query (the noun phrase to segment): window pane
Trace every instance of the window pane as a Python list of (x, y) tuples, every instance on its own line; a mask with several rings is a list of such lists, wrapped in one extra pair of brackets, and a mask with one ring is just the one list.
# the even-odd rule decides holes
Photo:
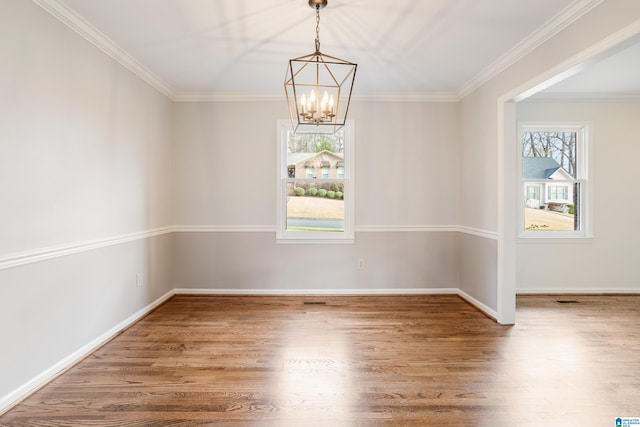
[(579, 216), (574, 215), (579, 204), (579, 185), (576, 180), (579, 175), (577, 156), (577, 132), (545, 132), (531, 131), (522, 133), (522, 179), (527, 180), (537, 180), (532, 182), (524, 182), (524, 229), (528, 231), (572, 231), (579, 230)]
[(301, 231), (344, 232), (344, 167), (344, 134), (342, 129), (334, 134), (296, 134), (289, 130), (287, 144), (287, 165), (295, 170), (295, 177), (303, 178), (307, 180), (291, 180), (287, 182), (286, 231)]
[(276, 242), (283, 243), (325, 244), (330, 243), (349, 244), (354, 242), (354, 219), (352, 179), (353, 149), (353, 123), (348, 123), (333, 134), (294, 134), (289, 122), (279, 120), (278, 131), (278, 171), (279, 183), (277, 191), (278, 201)]
[[(290, 130), (288, 134), (287, 157), (286, 165), (287, 163), (289, 170), (293, 169), (295, 178), (320, 179), (331, 179), (344, 178), (344, 166), (344, 135), (343, 128), (334, 134), (295, 134)], [(287, 175), (291, 177), (291, 171)]]
[(299, 231), (344, 232), (344, 181), (325, 182), (321, 181), (304, 182), (298, 181), (289, 181), (287, 184), (286, 231)]
[(550, 187), (547, 193), (549, 198), (545, 199), (536, 198), (536, 196), (545, 195), (545, 191), (539, 192), (532, 191), (532, 188), (540, 188), (547, 183), (539, 183), (525, 182), (525, 192), (526, 200), (524, 212), (524, 228), (528, 231), (573, 231), (580, 230), (580, 226), (579, 215), (575, 215), (579, 210), (580, 190), (579, 183), (571, 183)]
[(522, 179), (575, 179), (578, 177), (577, 164), (577, 132), (524, 132), (522, 136), (522, 154), (523, 158)]

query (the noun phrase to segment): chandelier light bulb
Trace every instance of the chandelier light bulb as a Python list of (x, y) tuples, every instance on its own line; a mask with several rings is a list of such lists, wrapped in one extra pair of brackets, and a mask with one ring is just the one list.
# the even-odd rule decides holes
[(321, 104), (322, 108), (322, 111), (326, 111), (329, 101), (329, 97), (327, 92), (325, 91), (323, 95)]

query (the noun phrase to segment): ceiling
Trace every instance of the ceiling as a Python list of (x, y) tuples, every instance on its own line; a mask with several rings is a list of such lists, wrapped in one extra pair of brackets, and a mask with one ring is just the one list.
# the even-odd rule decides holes
[(599, 58), (584, 66), (579, 66), (576, 74), (561, 81), (538, 94), (533, 98), (631, 98), (636, 99), (640, 98), (640, 41), (637, 37), (617, 47), (611, 49)]
[[(305, 0), (33, 0), (165, 93), (175, 98), (181, 95), (232, 92), (276, 92), (282, 89), (288, 59), (314, 52), (315, 15)], [(598, 0), (329, 0), (328, 6), (320, 11), (321, 52), (359, 63), (354, 93), (427, 93), (458, 98), (470, 92), (602, 1)], [(637, 49), (632, 55), (640, 57)]]

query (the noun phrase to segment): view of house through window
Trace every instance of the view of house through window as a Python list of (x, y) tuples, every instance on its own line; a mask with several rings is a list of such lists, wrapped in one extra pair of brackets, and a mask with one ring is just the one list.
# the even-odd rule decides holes
[(324, 231), (344, 231), (344, 180), (340, 178), (339, 169), (344, 167), (344, 134), (340, 130), (335, 134), (295, 134), (288, 130), (287, 165), (289, 173), (286, 189), (287, 198), (286, 209), (286, 230)]
[(349, 140), (347, 127), (343, 127), (334, 134), (294, 134), (290, 127), (285, 125), (282, 130), (280, 168), (282, 174), (280, 194), (281, 199), (280, 238), (337, 239), (353, 238), (351, 222), (349, 215), (349, 177)]
[(522, 177), (524, 202), (523, 213), (523, 231), (528, 232), (572, 232), (581, 231), (583, 227), (582, 220), (583, 190), (585, 171), (583, 133), (581, 127), (555, 129), (551, 130), (544, 127), (526, 126), (521, 131)]

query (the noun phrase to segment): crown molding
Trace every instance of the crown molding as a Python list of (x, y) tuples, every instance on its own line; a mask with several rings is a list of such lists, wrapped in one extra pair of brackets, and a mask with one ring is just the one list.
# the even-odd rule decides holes
[(608, 93), (604, 92), (582, 93), (557, 93), (551, 92), (549, 93), (541, 92), (526, 99), (526, 102), (568, 102), (640, 102), (640, 93), (618, 93), (612, 92)]
[(576, 0), (552, 18), (544, 25), (536, 30), (471, 80), (461, 87), (457, 94), (458, 100), (462, 99), (504, 71), (518, 61), (530, 53), (584, 15), (603, 2), (605, 0)]
[[(36, 4), (154, 88), (174, 102), (271, 102), (283, 101), (284, 95), (278, 92), (204, 91), (182, 92), (176, 91), (155, 74), (60, 0), (31, 0)], [(553, 18), (467, 83), (456, 92), (354, 92), (352, 98), (353, 102), (457, 102), (496, 76), (605, 0), (576, 0)]]
[[(127, 52), (61, 1), (57, 0), (31, 0), (36, 4), (109, 56), (154, 88), (174, 102), (277, 102), (285, 100), (284, 92), (216, 91), (176, 91), (154, 73), (134, 58)], [(354, 92), (351, 99), (356, 102), (457, 102), (460, 98), (453, 92)]]
[(36, 4), (56, 18), (113, 59), (164, 95), (173, 100), (175, 96), (174, 90), (166, 83), (154, 73), (135, 59), (128, 53), (96, 28), (70, 8), (59, 0), (31, 0)]

